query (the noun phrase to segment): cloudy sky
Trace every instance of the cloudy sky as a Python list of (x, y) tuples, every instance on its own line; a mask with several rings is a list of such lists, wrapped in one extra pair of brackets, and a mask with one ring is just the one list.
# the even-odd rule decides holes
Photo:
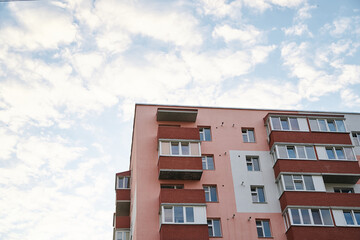
[(158, 1), (143, 0), (126, 1), (116, 0), (60, 0), (56, 1), (0, 1), (0, 239), (15, 240), (58, 240), (103, 240), (112, 238), (112, 214), (114, 210), (114, 173), (128, 169), (134, 103), (143, 103), (258, 108), (269, 108), (360, 112), (360, 2), (356, 0), (329, 1), (283, 0), (200, 0)]

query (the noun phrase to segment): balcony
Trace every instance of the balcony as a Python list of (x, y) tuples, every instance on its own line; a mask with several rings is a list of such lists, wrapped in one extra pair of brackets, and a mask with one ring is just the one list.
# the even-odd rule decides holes
[(167, 203), (184, 203), (201, 204), (205, 204), (205, 193), (203, 189), (161, 189), (160, 194), (160, 204)]
[(116, 189), (116, 201), (130, 201), (130, 189)]
[(187, 180), (200, 180), (203, 172), (202, 167), (202, 157), (178, 157), (164, 156), (160, 156), (158, 164), (159, 174), (159, 179), (164, 179)]
[(280, 198), (280, 204), (283, 211), (287, 206), (330, 206), (335, 207), (333, 206), (346, 207), (360, 207), (360, 194), (352, 193), (344, 193), (322, 192), (315, 192), (293, 191), (284, 191)]
[(324, 227), (308, 226), (310, 227), (302, 226), (291, 226), (287, 232), (286, 231), (286, 236), (288, 240), (321, 240), (338, 239), (351, 240), (360, 239), (360, 233), (359, 228), (343, 227)]
[(115, 228), (130, 228), (130, 216), (116, 216), (115, 219)]
[(187, 122), (195, 122), (197, 117), (198, 110), (196, 109), (178, 109), (162, 108), (158, 108), (157, 113), (157, 121), (168, 121)]
[(159, 126), (158, 129), (158, 139), (173, 139), (180, 140), (178, 139), (185, 140), (196, 140), (200, 141), (200, 137), (199, 130), (198, 128), (193, 128), (175, 127), (163, 126)]
[(160, 234), (160, 240), (209, 240), (208, 230), (208, 226), (203, 224), (204, 225), (199, 225), (179, 224), (163, 224), (161, 225)]
[(286, 131), (273, 131), (269, 134), (269, 143), (270, 149), (275, 142), (294, 143), (309, 143), (330, 144), (334, 144), (351, 145), (352, 143), (350, 138), (349, 133), (343, 132), (308, 132)]
[(327, 178), (331, 179), (336, 177), (337, 179), (331, 181), (335, 181), (339, 183), (356, 183), (360, 176), (360, 169), (358, 161), (329, 160), (296, 160), (282, 159), (278, 159), (273, 168), (274, 168), (275, 177), (277, 178), (280, 172), (292, 172), (299, 173), (297, 172), (312, 173), (322, 173), (328, 175), (324, 177), (324, 181)]

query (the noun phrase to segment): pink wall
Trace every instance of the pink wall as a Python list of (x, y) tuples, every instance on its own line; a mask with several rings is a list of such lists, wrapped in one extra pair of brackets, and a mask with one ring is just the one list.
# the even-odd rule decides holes
[[(213, 154), (214, 158), (216, 171), (204, 171), (200, 181), (158, 180), (158, 167), (157, 134), (159, 122), (156, 121), (156, 113), (158, 106), (136, 105), (136, 120), (134, 128), (134, 136), (132, 150), (132, 161), (131, 166), (133, 182), (137, 182), (137, 207), (136, 226), (134, 240), (141, 240), (146, 239), (159, 240), (159, 205), (160, 183), (182, 183), (186, 189), (202, 189), (203, 185), (217, 185), (219, 203), (207, 203), (207, 218), (221, 218), (223, 239), (257, 239), (255, 218), (271, 218), (271, 228), (274, 239), (286, 239), (284, 232), (284, 226), (281, 214), (255, 213), (236, 213), (236, 207), (230, 161), (229, 150), (269, 151), (263, 119), (268, 112), (256, 110), (240, 110), (205, 108), (198, 108), (198, 115), (196, 123), (180, 123), (182, 127), (211, 126), (212, 142), (201, 142), (202, 154)], [(254, 128), (256, 143), (243, 143), (242, 139), (241, 128)], [(161, 122), (161, 124), (180, 124), (177, 122)], [(134, 184), (131, 195), (132, 201), (134, 198)], [(249, 215), (253, 218), (248, 221)]]

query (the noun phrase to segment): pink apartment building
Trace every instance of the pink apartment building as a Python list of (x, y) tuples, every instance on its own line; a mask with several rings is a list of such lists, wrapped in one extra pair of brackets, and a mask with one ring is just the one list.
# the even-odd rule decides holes
[(244, 240), (260, 239), (291, 240), (360, 239), (360, 184), (358, 184), (360, 176), (360, 113), (342, 113), (244, 109), (227, 108), (193, 107), (136, 104), (135, 111), (129, 172), (116, 173), (116, 211), (114, 215), (114, 240), (203, 240), (211, 239)]

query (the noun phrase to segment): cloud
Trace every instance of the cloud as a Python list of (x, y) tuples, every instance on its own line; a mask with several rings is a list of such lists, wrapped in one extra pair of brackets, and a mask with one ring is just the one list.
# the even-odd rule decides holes
[(241, 8), (242, 4), (241, 0), (236, 0), (229, 3), (225, 3), (228, 1), (224, 0), (200, 0), (199, 2), (199, 6), (198, 11), (199, 11), (206, 15), (212, 15), (216, 17), (221, 18), (228, 16), (232, 18), (239, 18), (241, 15)]
[(360, 107), (360, 96), (358, 94), (354, 93), (354, 91), (350, 89), (345, 89), (341, 91), (341, 96), (340, 94), (343, 103), (346, 106), (351, 108), (356, 107)]
[(279, 7), (293, 8), (297, 7), (306, 1), (304, 0), (243, 0), (244, 5), (248, 6), (248, 7), (252, 8), (257, 11), (261, 12), (261, 13), (268, 9), (271, 9), (273, 5), (274, 6)]
[(5, 130), (5, 128), (1, 128), (3, 129), (0, 129), (0, 159), (4, 160), (9, 159), (12, 153), (14, 152), (15, 148), (14, 148), (18, 140), (18, 136), (11, 133)]
[(0, 44), (11, 47), (23, 50), (35, 50), (52, 49), (57, 48), (61, 45), (67, 45), (75, 41), (76, 37), (77, 26), (73, 22), (71, 15), (63, 9), (47, 4), (37, 5), (39, 4), (10, 4), (10, 9), (17, 23), (12, 25), (9, 24), (0, 29)]
[(263, 39), (263, 33), (255, 27), (251, 25), (244, 25), (240, 28), (233, 28), (227, 24), (220, 26), (216, 26), (211, 35), (215, 38), (223, 38), (227, 43), (233, 41), (239, 41), (246, 45), (252, 45), (259, 42)]
[(298, 11), (294, 19), (295, 19), (295, 21), (301, 22), (312, 17), (312, 15), (308, 12), (314, 9), (317, 7), (314, 5), (309, 5), (306, 1), (305, 3)]
[(312, 33), (308, 30), (308, 26), (306, 24), (300, 23), (301, 24), (293, 25), (293, 26), (288, 28), (284, 28), (282, 29), (285, 33), (285, 35), (290, 35), (301, 36), (306, 34), (307, 35), (310, 37), (313, 37)]

